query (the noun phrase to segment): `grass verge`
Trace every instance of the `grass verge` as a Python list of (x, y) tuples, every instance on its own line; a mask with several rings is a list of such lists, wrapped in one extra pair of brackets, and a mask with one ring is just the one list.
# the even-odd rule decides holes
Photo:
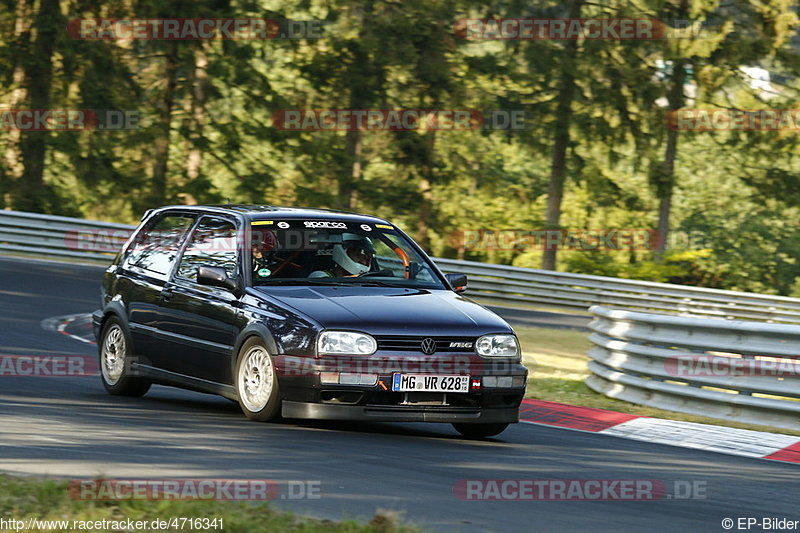
[[(340, 533), (412, 533), (420, 530), (400, 523), (391, 512), (379, 513), (367, 524), (350, 521), (334, 522), (303, 517), (296, 514), (277, 510), (268, 503), (257, 503), (206, 501), (82, 501), (73, 499), (68, 495), (67, 481), (19, 478), (0, 474), (0, 531), (29, 532), (49, 531), (54, 532), (130, 532), (123, 523), (129, 520), (151, 522), (156, 519), (191, 518), (218, 520), (217, 527), (193, 530), (220, 531), (227, 533), (280, 533), (284, 532), (303, 533), (329, 532)], [(108, 527), (81, 527), (81, 523), (102, 521), (119, 522), (120, 528)], [(9, 523), (11, 519), (18, 520), (39, 519), (39, 527), (26, 528), (26, 524), (18, 526)], [(146, 528), (135, 532), (180, 531), (180, 527), (173, 529)], [(62, 524), (50, 523), (48, 528), (40, 521), (68, 521)], [(187, 523), (182, 530), (191, 530)]]
[(800, 432), (786, 429), (737, 422), (670, 411), (634, 404), (619, 400), (613, 399), (593, 391), (585, 385), (584, 380), (589, 374), (586, 366), (589, 359), (586, 354), (591, 345), (587, 332), (514, 326), (523, 348), (524, 362), (530, 371), (526, 397), (565, 403), (573, 405), (599, 408), (642, 416), (684, 421), (800, 436)]

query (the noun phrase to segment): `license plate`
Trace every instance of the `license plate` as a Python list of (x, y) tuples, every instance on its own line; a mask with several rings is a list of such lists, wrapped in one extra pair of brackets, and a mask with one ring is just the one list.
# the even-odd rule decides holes
[(403, 374), (395, 373), (393, 375), (392, 390), (398, 392), (442, 392), (465, 393), (469, 392), (470, 377), (461, 375), (439, 375), (417, 374)]

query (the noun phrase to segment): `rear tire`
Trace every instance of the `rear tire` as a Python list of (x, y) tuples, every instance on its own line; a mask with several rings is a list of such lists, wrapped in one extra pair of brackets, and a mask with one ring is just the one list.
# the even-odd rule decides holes
[(508, 426), (508, 423), (452, 423), (454, 428), (465, 437), (470, 438), (483, 438), (497, 435), (504, 431)]
[(98, 347), (101, 381), (109, 394), (125, 396), (140, 397), (147, 393), (151, 386), (150, 382), (142, 378), (131, 375), (131, 362), (132, 356), (130, 338), (117, 317), (110, 317), (104, 325), (100, 343)]
[(279, 384), (272, 359), (267, 349), (259, 338), (253, 337), (245, 341), (241, 349), (236, 368), (236, 387), (239, 398), (240, 408), (248, 419), (261, 422), (273, 420), (279, 417), (281, 406)]

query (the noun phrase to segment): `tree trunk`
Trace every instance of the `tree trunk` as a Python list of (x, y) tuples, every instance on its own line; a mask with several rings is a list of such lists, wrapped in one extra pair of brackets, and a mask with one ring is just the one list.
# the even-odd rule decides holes
[[(674, 168), (677, 157), (678, 130), (670, 128), (667, 132), (667, 140), (665, 148), (664, 159), (657, 168), (655, 183), (656, 193), (659, 201), (657, 231), (658, 229), (658, 237), (655, 257), (657, 261), (662, 260), (666, 249), (669, 234), (672, 199), (675, 183)], [(670, 85), (667, 93), (668, 111), (674, 111), (679, 109), (683, 106), (684, 100), (683, 88), (686, 80), (686, 69), (688, 62), (685, 58), (680, 57), (680, 42), (666, 44), (676, 46), (670, 79)], [(689, 15), (689, 5), (688, 0), (681, 0), (678, 9), (678, 18), (687, 19)]]
[(425, 144), (425, 162), (421, 167), (421, 178), (419, 182), (418, 189), (421, 199), (416, 231), (416, 240), (425, 251), (430, 251), (430, 243), (429, 230), (433, 211), (432, 188), (434, 177), (436, 130), (434, 129), (426, 133)]
[[(566, 156), (570, 141), (570, 134), (569, 129), (572, 113), (572, 104), (575, 93), (575, 78), (574, 71), (576, 58), (578, 51), (578, 40), (570, 40), (565, 46), (565, 52), (558, 94), (558, 101), (554, 126), (554, 142), (551, 160), (551, 170), (549, 180), (545, 221), (547, 230), (558, 230), (559, 228), (567, 164)], [(545, 247), (542, 257), (541, 269), (556, 270), (557, 246), (549, 246), (545, 238)], [(580, 19), (583, 0), (572, 0), (569, 4), (569, 19)]]
[[(63, 27), (58, 0), (41, 0), (34, 24), (36, 34), (31, 55), (25, 58), (25, 85), (27, 89), (27, 99), (30, 109), (43, 110), (50, 108), (50, 91), (52, 79), (52, 59), (58, 34)], [(19, 150), (23, 168), (18, 195), (14, 203), (16, 209), (27, 211), (43, 212), (47, 206), (46, 193), (44, 183), (44, 173), (47, 132), (24, 132), (19, 139)]]
[(189, 147), (186, 160), (186, 168), (185, 172), (187, 184), (199, 179), (201, 175), (202, 155), (201, 143), (203, 136), (203, 131), (205, 120), (205, 106), (207, 94), (208, 76), (207, 70), (208, 58), (201, 44), (194, 56), (195, 60), (193, 80), (193, 90), (191, 102), (192, 129), (189, 135)]
[[(13, 67), (12, 80), (12, 89), (10, 99), (4, 103), (10, 109), (17, 109), (25, 102), (27, 95), (25, 88), (25, 69), (21, 58), (27, 55), (30, 37), (31, 11), (31, 3), (25, 0), (19, 0), (16, 7), (13, 40), (13, 46), (17, 53), (12, 56)], [(6, 133), (4, 156), (5, 162), (0, 175), (0, 206), (4, 208), (8, 205), (13, 205), (13, 188), (22, 179), (23, 167), (19, 150), (20, 132), (12, 129)]]
[[(657, 176), (656, 191), (659, 199), (658, 220), (658, 235), (656, 255), (656, 259), (662, 259), (667, 246), (667, 239), (669, 234), (672, 199), (675, 184), (674, 167), (677, 156), (678, 133), (677, 129), (668, 129), (664, 158)], [(686, 68), (686, 59), (679, 58), (674, 61), (671, 84), (668, 95), (669, 110), (679, 110), (683, 104), (683, 86), (685, 82)]]
[(360, 130), (354, 129), (346, 131), (345, 140), (345, 148), (348, 159), (348, 170), (340, 176), (338, 184), (338, 200), (340, 209), (352, 211), (356, 209), (357, 193), (357, 187), (362, 175), (362, 135)]
[(156, 136), (154, 140), (152, 186), (150, 200), (150, 207), (162, 205), (166, 202), (167, 190), (168, 161), (169, 156), (172, 113), (174, 102), (178, 64), (177, 47), (176, 42), (172, 41), (167, 46), (167, 51), (165, 59), (164, 72), (165, 87), (159, 105), (159, 110), (156, 128)]
[[(202, 42), (191, 56), (193, 63), (193, 73), (191, 79), (192, 92), (187, 111), (190, 117), (186, 143), (186, 157), (184, 167), (184, 180), (182, 184), (182, 188), (200, 179), (202, 168), (202, 144), (205, 119), (205, 105), (207, 96), (208, 76), (207, 69), (208, 59)], [(197, 199), (189, 192), (183, 190), (176, 195), (182, 203), (189, 205), (198, 205)]]

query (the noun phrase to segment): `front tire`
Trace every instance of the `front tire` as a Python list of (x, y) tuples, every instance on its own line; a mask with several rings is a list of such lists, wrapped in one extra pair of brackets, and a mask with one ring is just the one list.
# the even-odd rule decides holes
[(99, 357), (101, 380), (108, 393), (115, 395), (139, 397), (147, 393), (151, 386), (150, 382), (142, 378), (131, 375), (131, 343), (128, 335), (121, 323), (116, 317), (111, 317), (105, 323), (99, 346)]
[(470, 438), (483, 438), (497, 435), (504, 431), (508, 426), (508, 423), (452, 423), (454, 428), (465, 437)]
[(279, 385), (272, 359), (267, 349), (259, 338), (253, 337), (245, 341), (240, 351), (236, 372), (236, 385), (240, 408), (248, 419), (261, 422), (273, 420), (279, 417), (281, 405)]

